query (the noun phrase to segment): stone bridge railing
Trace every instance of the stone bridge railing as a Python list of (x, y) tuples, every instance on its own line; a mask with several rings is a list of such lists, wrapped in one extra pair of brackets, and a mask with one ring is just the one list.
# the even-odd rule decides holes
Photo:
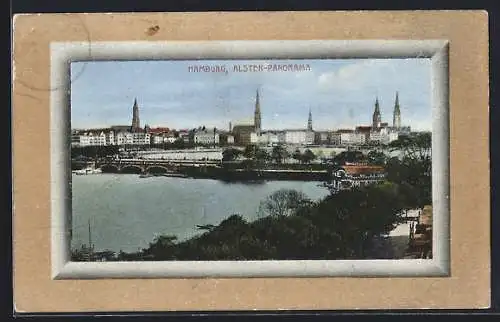
[(220, 161), (209, 161), (187, 160), (158, 160), (136, 159), (122, 159), (118, 160), (107, 160), (98, 162), (97, 166), (104, 170), (103, 171), (107, 170), (111, 172), (115, 171), (120, 172), (130, 169), (134, 172), (148, 172), (152, 168), (159, 168), (167, 171), (176, 169), (180, 166), (194, 166), (213, 165), (220, 164)]

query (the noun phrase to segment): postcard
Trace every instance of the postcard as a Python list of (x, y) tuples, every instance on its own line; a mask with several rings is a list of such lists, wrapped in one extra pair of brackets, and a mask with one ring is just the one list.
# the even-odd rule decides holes
[[(273, 309), (397, 308), (486, 306), (488, 302), (488, 204), (489, 175), (487, 170), (488, 82), (486, 71), (487, 50), (475, 51), (470, 48), (487, 48), (487, 19), (483, 12), (318, 13), (221, 13), (196, 14), (92, 14), (21, 16), (16, 19), (14, 127), (14, 239), (16, 304), (20, 311), (88, 312), (92, 311)], [(249, 35), (241, 22), (254, 16), (257, 25), (287, 25), (292, 29), (259, 29)], [(408, 24), (418, 19), (424, 27), (418, 35), (386, 25), (396, 21)], [(473, 29), (474, 35), (448, 28), (453, 21)], [(131, 28), (98, 29), (112, 22)], [(327, 300), (311, 296), (319, 291), (330, 294)], [(341, 31), (347, 29), (365, 36), (349, 37)], [(176, 289), (175, 294), (153, 297), (167, 289)], [(345, 23), (341, 29), (330, 28), (332, 21)], [(314, 20), (317, 28), (302, 28)], [(221, 26), (234, 25), (234, 34)], [(380, 291), (387, 295), (388, 301), (380, 299)], [(55, 29), (46, 30), (50, 20)], [(36, 257), (40, 265), (29, 264)]]

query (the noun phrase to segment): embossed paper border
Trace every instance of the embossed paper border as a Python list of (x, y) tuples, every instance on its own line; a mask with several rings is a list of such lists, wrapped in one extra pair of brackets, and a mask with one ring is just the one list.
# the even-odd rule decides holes
[[(289, 277), (293, 276), (310, 277), (341, 276), (359, 277), (376, 276), (449, 276), (449, 161), (448, 40), (313, 40), (213, 41), (178, 41), (92, 42), (90, 51), (88, 42), (51, 42), (51, 99), (50, 103), (51, 125), (51, 198), (52, 274), (55, 279), (190, 277)], [(432, 130), (433, 242), (433, 259), (357, 260), (234, 261), (84, 262), (70, 262), (69, 235), (71, 228), (71, 180), (69, 151), (71, 122), (69, 93), (72, 81), (77, 81), (77, 77), (85, 71), (85, 66), (73, 75), (69, 73), (71, 62), (119, 60), (152, 60), (171, 59), (176, 60), (205, 59), (324, 59), (405, 58), (415, 58), (430, 59), (431, 75), (429, 82), (431, 89)]]
[[(489, 305), (489, 188), (488, 135), (488, 61), (487, 14), (479, 11), (445, 12), (291, 12), (80, 14), (18, 15), (14, 25), (14, 100), (13, 105), (14, 205), (14, 290), (17, 311), (80, 311), (290, 309), (411, 308), (485, 307)], [(51, 48), (61, 42), (82, 42), (87, 57), (92, 57), (92, 48), (105, 41), (145, 41), (312, 40), (411, 40), (415, 41), (446, 40), (449, 65), (450, 147), (451, 277), (420, 277), (364, 278), (342, 277), (314, 278), (277, 278), (143, 279), (53, 280), (51, 255), (51, 212), (55, 203), (51, 193), (51, 134), (50, 105), (61, 86), (50, 77)], [(443, 235), (436, 232), (434, 238), (442, 239)]]

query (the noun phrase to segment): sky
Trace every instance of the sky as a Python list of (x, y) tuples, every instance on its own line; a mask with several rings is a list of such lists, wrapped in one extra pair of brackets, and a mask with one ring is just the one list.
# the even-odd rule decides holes
[[(214, 61), (92, 61), (71, 63), (71, 108), (72, 128), (94, 128), (131, 124), (133, 102), (137, 97), (141, 125), (168, 127), (172, 129), (188, 129), (200, 126), (228, 129), (229, 124), (247, 123), (253, 119), (256, 91), (259, 90), (263, 129), (306, 128), (309, 110), (311, 110), (314, 130), (332, 130), (342, 128), (353, 128), (358, 125), (370, 125), (376, 97), (378, 97), (383, 121), (392, 125), (392, 115), (396, 92), (399, 92), (402, 125), (411, 127), (415, 130), (431, 130), (431, 68), (430, 59), (405, 59), (347, 59)], [(300, 64), (310, 67), (300, 71), (272, 71), (236, 72), (233, 65), (256, 64), (269, 64)], [(227, 72), (193, 72), (188, 66), (202, 65), (225, 66)]]

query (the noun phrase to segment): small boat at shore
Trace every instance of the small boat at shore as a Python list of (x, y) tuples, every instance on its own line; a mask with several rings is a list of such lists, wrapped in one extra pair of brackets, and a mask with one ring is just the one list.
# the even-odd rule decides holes
[(98, 174), (102, 173), (102, 170), (99, 168), (83, 168), (85, 169), (76, 170), (72, 171), (73, 174), (80, 175)]
[(170, 177), (183, 178), (187, 178), (188, 176), (184, 174), (178, 173), (172, 172), (174, 173), (165, 173), (161, 174), (161, 176), (166, 177)]
[(208, 224), (204, 225), (196, 225), (196, 228), (200, 230), (211, 230), (215, 228), (216, 226), (211, 224)]
[(138, 176), (140, 177), (138, 178), (146, 178), (155, 177), (155, 175), (151, 174), (142, 174)]
[(162, 173), (154, 174), (148, 173), (139, 175), (140, 178), (161, 177), (170, 177), (183, 178), (187, 178), (187, 176), (183, 174), (174, 172), (171, 173)]

